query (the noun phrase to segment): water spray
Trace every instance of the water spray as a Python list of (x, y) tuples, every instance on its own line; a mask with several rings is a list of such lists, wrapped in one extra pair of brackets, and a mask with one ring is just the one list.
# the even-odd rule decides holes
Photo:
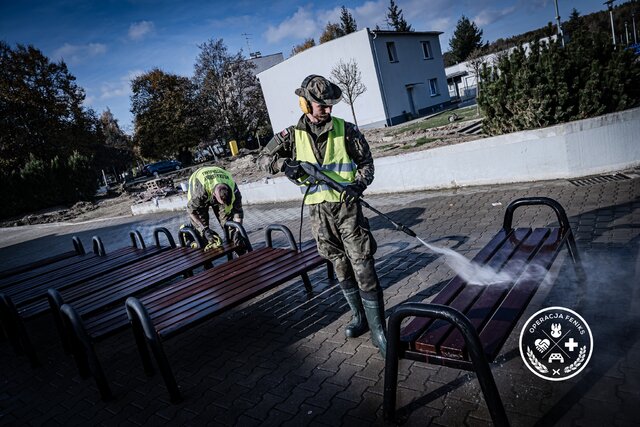
[[(408, 227), (396, 221), (372, 206), (361, 198), (359, 200), (361, 205), (384, 218), (393, 225), (395, 229), (415, 238), (426, 247), (433, 252), (443, 255), (448, 265), (461, 277), (468, 283), (480, 285), (488, 285), (511, 282), (513, 279), (512, 275), (506, 272), (498, 272), (489, 266), (475, 263), (469, 260), (465, 257), (452, 249), (443, 248), (429, 244), (416, 235), (416, 233)], [(309, 186), (325, 185), (340, 193), (344, 191), (344, 186), (327, 176), (318, 165), (307, 162), (300, 162), (300, 165), (307, 175), (302, 181)]]

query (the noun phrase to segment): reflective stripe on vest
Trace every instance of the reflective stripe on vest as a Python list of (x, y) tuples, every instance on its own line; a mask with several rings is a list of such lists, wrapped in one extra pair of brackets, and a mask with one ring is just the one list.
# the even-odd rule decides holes
[(226, 214), (230, 214), (235, 201), (235, 184), (230, 173), (221, 168), (212, 166), (213, 167), (203, 167), (194, 172), (189, 179), (189, 185), (187, 198), (189, 202), (192, 197), (192, 191), (195, 191), (195, 185), (197, 180), (204, 188), (207, 194), (207, 202), (212, 204), (215, 199), (214, 192), (215, 186), (219, 184), (227, 184), (231, 189), (232, 199), (230, 205), (223, 206)]
[[(340, 118), (332, 117), (333, 127), (329, 133), (325, 151), (323, 164), (319, 165), (312, 148), (312, 138), (305, 130), (295, 129), (296, 160), (312, 163), (320, 167), (325, 175), (345, 186), (354, 181), (355, 177), (356, 167), (354, 163), (347, 153), (346, 149), (345, 134), (345, 122)], [(340, 193), (331, 189), (325, 185), (316, 185), (310, 187), (305, 200), (305, 204), (317, 204), (325, 201), (330, 202), (340, 202)], [(304, 194), (308, 188), (303, 186), (301, 190)]]

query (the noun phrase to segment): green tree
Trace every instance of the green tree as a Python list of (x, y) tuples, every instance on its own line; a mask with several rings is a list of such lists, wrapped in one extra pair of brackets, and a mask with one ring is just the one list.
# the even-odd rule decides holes
[(316, 46), (315, 41), (313, 38), (308, 38), (302, 43), (293, 47), (290, 56), (293, 56), (306, 50), (315, 46)]
[(340, 21), (340, 27), (344, 35), (352, 33), (357, 31), (357, 24), (355, 20), (352, 15), (347, 8), (343, 5), (341, 8)]
[(390, 4), (388, 8), (388, 12), (386, 16), (386, 21), (389, 26), (395, 31), (402, 32), (408, 32), (413, 31), (412, 27), (407, 22), (404, 18), (402, 10), (395, 4), (394, 0), (390, 0)]
[(334, 23), (328, 22), (319, 39), (320, 45), (327, 42), (341, 37), (345, 35), (345, 34), (340, 25)]
[(75, 148), (85, 152), (90, 151), (97, 142), (93, 118), (82, 106), (85, 96), (83, 89), (76, 85), (75, 78), (68, 70), (64, 62), (53, 63), (39, 50), (32, 46), (17, 45), (15, 49), (0, 40), (0, 170), (16, 170), (25, 164), (32, 152), (37, 158), (52, 158), (56, 155), (68, 156)]
[(494, 67), (482, 66), (482, 90), (476, 99), (485, 116), (484, 131), (492, 134), (499, 134), (553, 125), (559, 123), (586, 118), (630, 108), (640, 103), (640, 89), (637, 84), (640, 79), (640, 65), (631, 51), (622, 49), (614, 49), (605, 33), (594, 33), (585, 31), (574, 36), (564, 49), (559, 42), (545, 43), (533, 43), (528, 51), (520, 47), (508, 55), (501, 56)]
[(456, 63), (465, 61), (474, 50), (482, 47), (482, 37), (483, 31), (478, 28), (475, 23), (470, 21), (464, 14), (457, 23), (454, 33), (449, 42), (452, 60)]
[(340, 59), (330, 72), (335, 82), (342, 89), (342, 97), (345, 101), (350, 106), (355, 124), (357, 125), (357, 120), (354, 108), (355, 100), (366, 91), (366, 87), (362, 82), (362, 77), (356, 61), (353, 58), (346, 62)]
[(223, 138), (227, 140), (235, 139), (239, 142), (244, 141), (254, 137), (269, 124), (266, 106), (259, 83), (254, 73), (255, 65), (249, 60), (244, 60), (241, 53), (230, 54), (222, 39), (211, 40), (200, 46), (201, 51), (196, 61), (194, 77), (195, 88), (203, 125), (204, 137), (208, 139)]
[(177, 155), (184, 147), (195, 146), (199, 140), (201, 128), (197, 126), (198, 111), (196, 107), (194, 87), (189, 78), (163, 72), (158, 68), (137, 77), (132, 82), (131, 111), (134, 116), (134, 143), (139, 149), (141, 156), (150, 159), (158, 159)]

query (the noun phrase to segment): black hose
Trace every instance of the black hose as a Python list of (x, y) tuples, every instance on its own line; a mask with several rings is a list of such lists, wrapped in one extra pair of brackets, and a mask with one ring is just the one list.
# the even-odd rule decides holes
[[(300, 253), (302, 250), (301, 246), (302, 238), (301, 233), (302, 235), (302, 230), (304, 215), (303, 217), (305, 202), (305, 200), (311, 188), (311, 186), (307, 186), (307, 188), (303, 197), (300, 214), (299, 238), (299, 243), (298, 241), (299, 249)], [(316, 187), (319, 184), (315, 184)]]

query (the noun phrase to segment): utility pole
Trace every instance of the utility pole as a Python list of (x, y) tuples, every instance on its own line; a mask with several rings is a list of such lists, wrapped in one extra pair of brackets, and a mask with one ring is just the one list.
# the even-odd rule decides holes
[(626, 44), (629, 45), (629, 36), (628, 27), (628, 23), (629, 22), (625, 21), (625, 28), (626, 40)]
[(607, 5), (610, 15), (611, 26), (612, 32), (612, 37), (614, 48), (616, 45), (615, 31), (614, 24), (613, 15), (612, 13), (613, 7), (612, 5), (615, 0), (608, 0), (603, 3), (603, 4)]
[(240, 35), (244, 36), (248, 47), (248, 52), (250, 56), (251, 54), (250, 42), (249, 42), (251, 34), (247, 33), (243, 33)]
[(632, 26), (633, 32), (634, 44), (637, 44), (636, 28), (635, 21), (635, 11), (633, 11), (632, 14)]
[(555, 10), (556, 14), (557, 30), (558, 37), (562, 40), (561, 41), (563, 47), (565, 46), (564, 41), (564, 37), (562, 29), (561, 24), (558, 6), (558, 0), (555, 0)]

